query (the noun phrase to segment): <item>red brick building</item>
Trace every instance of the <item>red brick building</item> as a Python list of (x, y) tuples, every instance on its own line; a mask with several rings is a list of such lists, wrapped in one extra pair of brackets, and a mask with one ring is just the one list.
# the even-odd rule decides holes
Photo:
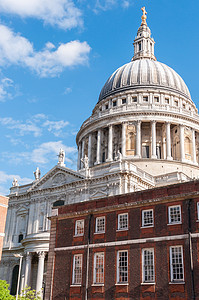
[(199, 299), (199, 180), (132, 193), (109, 197), (60, 207), (54, 210), (54, 214), (51, 219), (51, 234), (45, 300), (56, 299), (75, 299), (141, 299), (145, 300), (154, 299)]
[(5, 227), (6, 219), (8, 204), (8, 198), (3, 196), (0, 196), (0, 261), (1, 259), (3, 244), (4, 233)]

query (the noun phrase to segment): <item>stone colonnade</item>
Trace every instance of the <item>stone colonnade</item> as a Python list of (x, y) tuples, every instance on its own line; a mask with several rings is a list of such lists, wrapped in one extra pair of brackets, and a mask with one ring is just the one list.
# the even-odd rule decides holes
[[(123, 157), (127, 156), (126, 149), (127, 129), (128, 122), (124, 122), (118, 125), (108, 125), (107, 158), (103, 161), (102, 158), (103, 136), (104, 130), (107, 130), (107, 128), (101, 128), (85, 137), (79, 142), (78, 149), (78, 169), (84, 168), (80, 160), (85, 157), (85, 153), (88, 157), (90, 166), (101, 164), (103, 162), (105, 162), (112, 161), (117, 154), (113, 150), (113, 136), (115, 126), (120, 126), (121, 136), (121, 140), (116, 142), (121, 143), (120, 151)], [(151, 135), (150, 148), (150, 155), (148, 158), (157, 159), (157, 145), (156, 140), (157, 134), (157, 123), (162, 125), (165, 129), (165, 137), (162, 137), (162, 152), (164, 153), (160, 159), (173, 160), (172, 152), (171, 131), (171, 126), (178, 126), (179, 130), (180, 156), (179, 160), (183, 162), (187, 161), (185, 155), (185, 140), (184, 136), (185, 126), (181, 124), (179, 125), (168, 122), (162, 123), (154, 120), (150, 121), (150, 131)], [(135, 153), (132, 158), (147, 158), (143, 156), (142, 149), (142, 125), (147, 123), (139, 120), (133, 123), (135, 126)], [(191, 128), (192, 132), (192, 157), (191, 161), (195, 164), (197, 163), (196, 153), (195, 130), (194, 128)], [(93, 148), (93, 138), (94, 134), (96, 138), (96, 146), (97, 147)], [(92, 157), (96, 157), (96, 161), (93, 161)], [(92, 153), (95, 152), (95, 155)], [(85, 147), (87, 144), (87, 148)]]
[[(41, 291), (43, 284), (43, 283), (44, 264), (46, 252), (42, 251), (39, 252), (37, 252), (38, 258), (37, 274), (36, 285), (36, 292), (41, 292)], [(32, 260), (33, 252), (27, 252), (25, 256), (25, 270), (24, 281), (21, 287), (24, 288), (27, 286), (31, 286), (31, 272)]]

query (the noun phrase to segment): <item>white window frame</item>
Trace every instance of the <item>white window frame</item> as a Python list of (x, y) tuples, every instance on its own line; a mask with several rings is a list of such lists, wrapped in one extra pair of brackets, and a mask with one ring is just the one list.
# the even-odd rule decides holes
[[(124, 285), (128, 284), (128, 250), (121, 250), (117, 252), (117, 284), (124, 284)], [(119, 258), (120, 260), (120, 253), (124, 253), (123, 252), (127, 253), (127, 263), (126, 261), (127, 267), (127, 280), (125, 281), (120, 281), (120, 267), (121, 269)]]
[[(95, 233), (105, 233), (105, 227), (106, 223), (105, 225), (106, 220), (105, 222), (105, 216), (100, 216), (102, 217), (96, 217), (95, 229)], [(98, 226), (98, 222), (102, 220), (104, 220), (104, 230), (99, 230)]]
[[(168, 210), (169, 224), (173, 225), (174, 224), (181, 224), (182, 222), (181, 206), (182, 205), (172, 205), (174, 206), (170, 206), (169, 205)], [(179, 207), (180, 209), (179, 208), (180, 214), (180, 221), (172, 221), (171, 218), (171, 209), (176, 208)]]
[[(118, 214), (118, 229), (119, 231), (123, 231), (128, 230), (128, 213), (120, 213), (122, 214)], [(123, 228), (124, 227), (121, 227), (120, 217), (125, 216), (123, 215), (127, 215), (127, 226)]]
[[(154, 248), (145, 248), (143, 249), (142, 250), (142, 282), (145, 283), (154, 283), (155, 281), (155, 270), (154, 255)], [(152, 265), (153, 267), (153, 280), (146, 280), (145, 277), (145, 265), (146, 267), (145, 260), (145, 252), (148, 251), (152, 252), (153, 256), (153, 261)]]
[[(97, 252), (95, 253), (94, 254), (94, 263), (93, 278), (93, 283), (96, 285), (103, 285), (104, 283), (104, 252)], [(102, 255), (103, 257), (103, 282), (98, 282), (97, 279), (97, 256), (99, 256)]]
[[(80, 285), (82, 284), (82, 266), (83, 258), (83, 254), (75, 254), (73, 257), (73, 270), (72, 281), (72, 285)], [(75, 265), (76, 257), (77, 257), (81, 258), (80, 273), (81, 271), (80, 275), (80, 279), (81, 279), (79, 282), (76, 282), (76, 272), (75, 274), (76, 270)]]
[(199, 202), (197, 202), (197, 219), (199, 222)]
[[(76, 220), (75, 223), (75, 236), (83, 236), (84, 234), (84, 219), (80, 219), (82, 220)], [(83, 222), (83, 233), (78, 233), (78, 222)]]
[[(142, 210), (142, 227), (147, 227), (145, 228), (152, 227), (154, 226), (154, 216), (153, 209), (149, 209), (145, 210)], [(144, 214), (148, 212), (152, 212), (152, 223), (150, 223), (146, 224), (145, 221)]]
[[(171, 246), (170, 249), (170, 274), (171, 282), (175, 282), (176, 283), (180, 282), (184, 282), (184, 264), (183, 251), (183, 247), (182, 245), (178, 245), (176, 246)], [(177, 248), (181, 249), (181, 253), (182, 265), (182, 279), (176, 279), (172, 278), (174, 277), (173, 271), (172, 256), (172, 249), (175, 249), (173, 248)]]

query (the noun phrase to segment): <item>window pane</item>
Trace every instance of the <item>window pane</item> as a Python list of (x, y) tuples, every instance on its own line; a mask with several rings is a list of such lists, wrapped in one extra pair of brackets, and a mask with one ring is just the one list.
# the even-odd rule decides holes
[(183, 259), (182, 248), (181, 246), (176, 246), (178, 247), (172, 247), (170, 248), (170, 252), (171, 258), (170, 256), (171, 270), (171, 280), (174, 281), (183, 281), (184, 277)]
[(146, 282), (154, 282), (154, 253), (153, 249), (146, 249), (142, 251), (143, 257), (143, 281)]
[(95, 256), (95, 264), (94, 269), (95, 267), (94, 273), (95, 271), (94, 276), (94, 282), (97, 283), (104, 283), (104, 253), (96, 253)]
[(83, 235), (84, 233), (84, 220), (77, 220), (76, 222), (75, 235)]
[(118, 217), (118, 229), (120, 230), (124, 229), (128, 229), (128, 214), (119, 214)]
[(143, 210), (142, 213), (142, 225), (143, 227), (152, 226), (153, 224), (153, 210)]
[(105, 232), (105, 217), (98, 217), (100, 218), (96, 218), (96, 231), (97, 233), (101, 232)]
[(73, 266), (73, 284), (81, 284), (82, 278), (82, 256), (81, 254), (79, 255), (74, 255)]
[(169, 207), (169, 223), (177, 223), (181, 222), (181, 210), (180, 206), (171, 206), (173, 207)]
[(120, 283), (124, 283), (128, 282), (128, 252), (126, 251), (119, 251), (118, 254), (118, 282)]

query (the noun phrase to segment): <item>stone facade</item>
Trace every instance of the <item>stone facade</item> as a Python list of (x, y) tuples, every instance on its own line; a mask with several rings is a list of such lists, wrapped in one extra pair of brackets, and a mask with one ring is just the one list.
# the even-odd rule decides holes
[(8, 204), (8, 198), (3, 196), (0, 196), (0, 262), (1, 260), (2, 251), (3, 245), (3, 241), (5, 234), (5, 229), (6, 219)]
[(154, 53), (154, 41), (151, 36), (150, 30), (143, 16), (143, 22), (138, 30), (134, 45), (134, 55), (131, 62), (121, 67), (112, 74), (103, 87), (96, 105), (93, 110), (92, 114), (82, 125), (76, 137), (78, 152), (77, 172), (67, 168), (64, 163), (65, 155), (64, 150), (60, 150), (58, 164), (41, 178), (39, 168), (34, 172), (35, 180), (28, 185), (20, 186), (15, 179), (10, 190), (8, 211), (2, 259), (0, 270), (0, 278), (5, 279), (10, 283), (12, 293), (16, 293), (16, 281), (20, 258), (16, 254), (22, 256), (22, 266), (20, 282), (20, 289), (28, 285), (38, 290), (45, 286), (50, 234), (50, 217), (53, 206), (67, 205), (139, 191), (191, 180), (199, 177), (199, 119), (196, 107), (192, 100), (188, 89), (182, 78), (172, 69), (156, 60)]

